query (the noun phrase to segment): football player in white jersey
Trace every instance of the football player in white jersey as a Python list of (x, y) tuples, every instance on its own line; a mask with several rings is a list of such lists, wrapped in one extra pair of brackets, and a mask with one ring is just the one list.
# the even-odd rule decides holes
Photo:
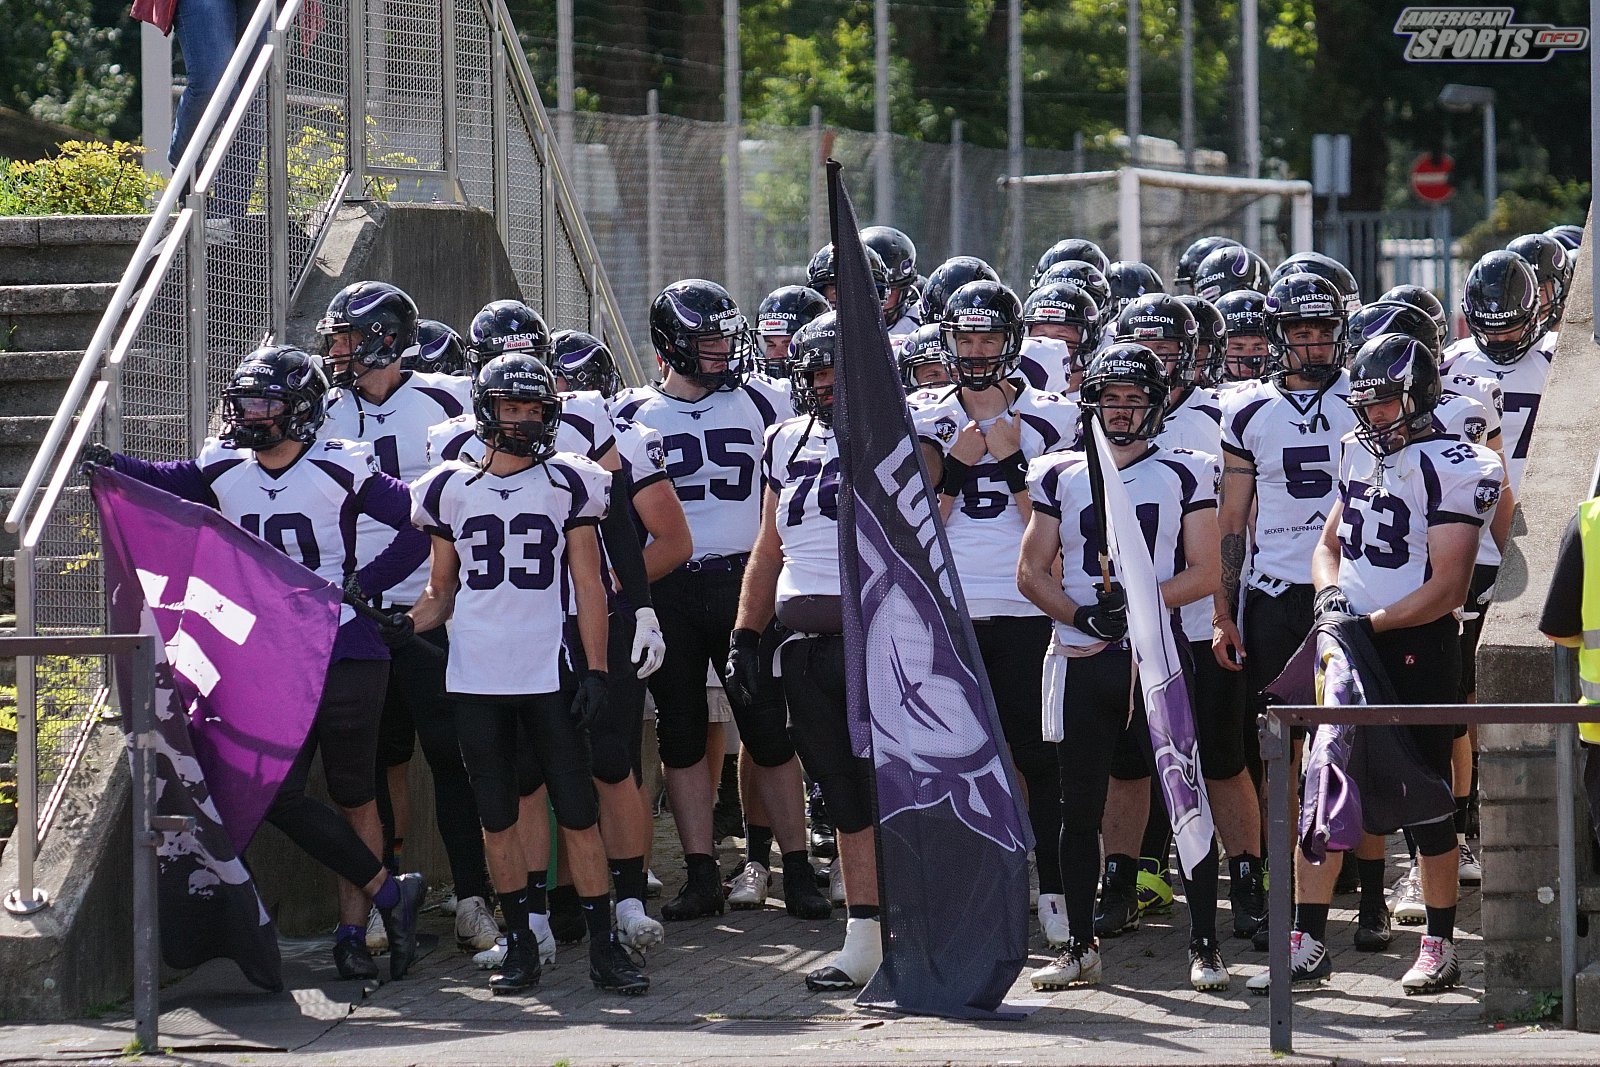
[[(404, 580), (426, 557), (426, 540), (406, 522), (410, 500), (403, 483), (382, 472), (369, 445), (316, 436), (325, 418), (328, 386), (318, 360), (290, 346), (260, 348), (244, 359), (223, 391), (224, 427), (221, 437), (209, 439), (195, 460), (155, 463), (93, 447), (85, 457), (183, 498), (209, 506), (351, 595), (377, 596)], [(403, 978), (417, 953), (416, 923), (426, 889), (422, 874), (393, 875), (382, 863), (382, 831), (373, 794), (376, 747), (389, 665), (388, 643), (400, 644), (410, 633), (403, 622), (385, 631), (345, 606), (322, 696), (310, 733), (265, 817), (316, 860), (340, 876), (340, 920), (332, 953), (341, 978), (372, 979), (379, 973), (365, 942), (369, 901), (379, 909), (389, 942), (391, 978)], [(357, 566), (357, 522), (362, 516), (374, 519), (391, 531), (388, 544), (363, 566)], [(305, 794), (311, 763), (320, 748), (328, 793), (344, 817)]]
[[(649, 681), (657, 707), (657, 732), (670, 798), (688, 870), (684, 889), (661, 909), (665, 919), (681, 920), (723, 913), (725, 901), (712, 848), (713, 772), (707, 761), (708, 710), (705, 681), (708, 664), (724, 669), (729, 635), (735, 628), (739, 586), (760, 524), (761, 497), (758, 477), (761, 443), (769, 427), (793, 415), (788, 399), (748, 372), (753, 358), (747, 322), (726, 290), (711, 281), (689, 279), (668, 285), (653, 301), (650, 316), (652, 343), (667, 372), (661, 384), (625, 390), (612, 405), (617, 418), (651, 427), (661, 434), (669, 473), (693, 535), (695, 557), (654, 584), (653, 591), (667, 645), (666, 663)], [(783, 857), (785, 906), (807, 917), (826, 917), (832, 906), (817, 890), (808, 857), (800, 769), (789, 737), (781, 687), (768, 669), (750, 701), (729, 693), (742, 742), (754, 763), (757, 790), (771, 825), (746, 831), (775, 836)], [(762, 634), (763, 645), (775, 645), (776, 632)]]
[(828, 300), (815, 290), (806, 286), (788, 285), (775, 289), (763, 299), (757, 310), (756, 334), (762, 349), (760, 360), (760, 373), (774, 382), (785, 382), (789, 379), (788, 352), (791, 337), (801, 326), (831, 309)]
[[(457, 703), (457, 732), (475, 793), (489, 867), (507, 923), (508, 952), (488, 983), (495, 994), (514, 993), (538, 983), (542, 960), (529, 916), (530, 864), (517, 830), (521, 768), (529, 755), (542, 774), (589, 930), (591, 979), (598, 988), (629, 994), (643, 993), (649, 985), (612, 931), (612, 913), (588, 733), (607, 713), (607, 610), (597, 527), (608, 510), (610, 475), (583, 457), (556, 452), (555, 440), (563, 405), (548, 367), (526, 352), (497, 356), (482, 366), (472, 388), (482, 459), (446, 461), (413, 486), (413, 523), (433, 537), (430, 580), (411, 613), (420, 630), (452, 620), (453, 634), (446, 671), (448, 690)], [(562, 651), (569, 585), (584, 659), (579, 677), (564, 679)], [(507, 631), (524, 636), (517, 655), (506, 655)]]
[(1211, 302), (1197, 296), (1186, 294), (1177, 297), (1194, 317), (1199, 329), (1196, 348), (1196, 383), (1200, 386), (1214, 391), (1226, 381), (1224, 365), (1228, 335), (1227, 325), (1221, 314)]
[[(428, 426), (462, 414), (471, 400), (468, 378), (403, 369), (403, 354), (414, 347), (418, 326), (417, 311), (409, 295), (387, 283), (362, 280), (338, 292), (317, 327), (331, 386), (323, 436), (370, 443), (382, 471), (409, 484), (429, 470)], [(377, 790), (385, 834), (385, 859), (396, 872), (403, 867), (404, 843), (410, 824), (408, 768), (418, 738), (433, 776), (436, 823), (450, 863), (457, 904), (455, 924), (458, 946), (476, 951), (493, 947), (498, 936), (479, 825), (454, 726), (454, 707), (444, 696), (444, 656), (404, 645), (393, 651), (378, 743)], [(383, 595), (381, 606), (400, 611), (409, 610), (427, 582), (427, 561)], [(357, 557), (369, 561), (391, 541), (393, 530), (366, 516), (357, 525)], [(420, 637), (440, 650), (448, 648), (446, 630), (441, 626)]]
[(921, 326), (903, 338), (896, 352), (897, 363), (906, 392), (908, 396), (927, 390), (940, 390), (948, 387), (952, 381), (944, 352), (941, 323), (934, 322)]
[(903, 337), (922, 325), (921, 310), (915, 291), (917, 279), (917, 249), (907, 233), (893, 227), (879, 225), (866, 227), (859, 232), (864, 246), (881, 259), (886, 269), (886, 291), (883, 298), (883, 312), (885, 325), (891, 338)]
[[(1071, 452), (1037, 458), (1028, 469), (1028, 489), (1033, 505), (1017, 568), (1017, 587), (1056, 624), (1046, 671), (1064, 674), (1058, 759), (1062, 801), (1059, 861), (1069, 938), (1059, 958), (1030, 976), (1035, 989), (1056, 989), (1099, 982), (1101, 974), (1099, 939), (1094, 932), (1095, 896), (1102, 824), (1110, 779), (1136, 783), (1136, 793), (1147, 796), (1154, 758), (1141, 695), (1130, 696), (1131, 653), (1127, 646), (1127, 601), (1119, 585), (1104, 586), (1097, 515), (1085, 455)], [(1082, 403), (1106, 432), (1117, 467), (1106, 475), (1119, 477), (1134, 501), (1168, 609), (1212, 596), (1219, 579), (1212, 458), (1182, 450), (1168, 450), (1151, 443), (1159, 431), (1166, 402), (1165, 374), (1160, 360), (1143, 345), (1114, 343), (1095, 357), (1085, 376)], [(1190, 981), (1199, 990), (1227, 988), (1229, 980), (1215, 931), (1217, 856), (1214, 844), (1188, 884)], [(1131, 897), (1135, 882), (1134, 856), (1111, 854), (1107, 888)], [(1141, 817), (1132, 830), (1135, 841), (1144, 824)]]
[[(1275, 284), (1262, 306), (1275, 372), (1268, 378), (1221, 391), (1223, 471), (1219, 520), (1223, 585), (1213, 609), (1213, 655), (1224, 670), (1244, 673), (1251, 713), (1260, 711), (1259, 693), (1272, 682), (1311, 629), (1313, 593), (1309, 560), (1333, 502), (1342, 437), (1354, 427), (1355, 417), (1343, 399), (1349, 388), (1344, 370), (1347, 322), (1340, 295), (1328, 280), (1309, 274), (1290, 274)], [(1253, 914), (1237, 900), (1234, 936), (1252, 936), (1257, 948), (1266, 949), (1265, 910)], [(1388, 917), (1383, 905), (1380, 862), (1375, 885), (1362, 910), (1362, 923), (1387, 937)], [(1260, 778), (1253, 714), (1247, 714), (1243, 742), (1252, 774)], [(1243, 873), (1251, 906), (1259, 907), (1260, 869)], [(1237, 296), (1222, 297), (1225, 309)]]
[(1026, 333), (1021, 355), (1021, 371), (1032, 386), (1041, 391), (1072, 395), (1079, 389), (1086, 357), (1096, 347), (1101, 323), (1098, 307), (1085, 289), (1073, 282), (1051, 282), (1036, 288), (1023, 304), (1023, 317)]
[(1049, 640), (1050, 622), (1016, 587), (1015, 562), (1031, 508), (1026, 489), (1026, 463), (1044, 454), (1069, 447), (1077, 435), (1078, 407), (1058, 395), (1034, 390), (1018, 372), (1023, 327), (1020, 303), (1008, 287), (993, 281), (973, 281), (956, 290), (946, 304), (942, 326), (946, 356), (956, 383), (954, 388), (912, 397), (914, 418), (931, 426), (930, 437), (946, 444), (938, 490), (940, 510), (1002, 726), (1015, 763), (1028, 788), (1029, 814), (1036, 838), (1040, 923), (1051, 946), (1064, 943), (1066, 935), (1057, 853), (1060, 826), (1059, 787), (1052, 751), (1040, 733), (1040, 663)]
[(1221, 376), (1218, 383), (1219, 391), (1259, 380), (1267, 372), (1270, 354), (1266, 324), (1266, 295), (1253, 290), (1236, 290), (1218, 298), (1214, 303), (1225, 324), (1226, 336)]
[[(1483, 447), (1435, 435), (1432, 410), (1442, 390), (1437, 368), (1428, 347), (1405, 335), (1383, 335), (1364, 344), (1351, 369), (1350, 401), (1360, 423), (1339, 465), (1338, 494), (1313, 558), (1317, 616), (1354, 615), (1362, 621), (1400, 704), (1438, 704), (1440, 680), (1457, 677), (1461, 652), (1454, 613), (1466, 597), (1482, 527), (1498, 503), (1504, 474), (1498, 456)], [(1440, 992), (1459, 983), (1460, 969), (1453, 938), (1457, 895), (1457, 840), (1449, 814), (1437, 820), (1407, 827), (1418, 848), (1428, 925), (1415, 963), (1401, 980), (1407, 994)], [(1327, 912), (1342, 853), (1330, 853), (1330, 861), (1313, 865), (1297, 855), (1295, 928), (1291, 936), (1291, 977), (1297, 990), (1325, 984), (1332, 971), (1326, 940)], [(1406, 726), (1426, 771), (1450, 781), (1454, 726)], [(1265, 993), (1271, 980), (1266, 973), (1250, 980), (1250, 989)]]
[[(1211, 653), (1213, 602), (1208, 599), (1184, 605), (1180, 622), (1193, 662), (1191, 696), (1203, 773), (1221, 841), (1228, 854), (1231, 874), (1230, 894), (1236, 935), (1252, 933), (1264, 907), (1260, 892), (1260, 810), (1255, 788), (1247, 770), (1244, 742), (1246, 697), (1239, 672), (1223, 670)], [(1141, 344), (1162, 360), (1168, 390), (1164, 417), (1155, 443), (1166, 449), (1186, 449), (1210, 460), (1214, 487), (1220, 477), (1221, 433), (1216, 393), (1197, 384), (1200, 328), (1190, 309), (1190, 300), (1217, 314), (1200, 297), (1147, 295), (1127, 304), (1115, 323), (1117, 341)], [(1171, 835), (1158, 784), (1137, 797), (1134, 783), (1112, 782), (1108, 800), (1107, 853), (1125, 854), (1137, 846), (1139, 869), (1137, 904), (1108, 881), (1095, 922), (1100, 936), (1114, 936), (1133, 922), (1135, 906), (1142, 911), (1171, 904), (1167, 863)], [(1146, 819), (1133, 821), (1148, 808)]]

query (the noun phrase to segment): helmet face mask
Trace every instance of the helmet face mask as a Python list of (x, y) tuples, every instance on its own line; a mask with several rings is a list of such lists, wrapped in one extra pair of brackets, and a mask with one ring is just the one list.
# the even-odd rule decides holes
[(1118, 342), (1101, 351), (1090, 364), (1085, 374), (1080, 403), (1085, 408), (1093, 411), (1108, 439), (1113, 445), (1126, 446), (1155, 437), (1161, 431), (1169, 396), (1165, 372), (1158, 357), (1145, 345)]
[(1474, 340), (1487, 358), (1500, 365), (1511, 365), (1520, 360), (1542, 336), (1543, 330), (1539, 309), (1537, 280), (1532, 268), (1515, 252), (1495, 251), (1485, 255), (1470, 270), (1464, 286), (1462, 312)]
[(1433, 413), (1442, 392), (1437, 362), (1432, 352), (1421, 342), (1402, 334), (1385, 334), (1370, 338), (1358, 353), (1352, 368), (1351, 390), (1347, 400), (1359, 420), (1355, 436), (1365, 448), (1379, 459), (1394, 454), (1431, 431)]
[(1341, 297), (1333, 283), (1318, 275), (1307, 273), (1290, 273), (1274, 283), (1265, 302), (1267, 337), (1276, 372), (1285, 377), (1301, 377), (1319, 388), (1333, 381), (1343, 368), (1347, 353), (1346, 341), (1348, 324)]
[(553, 375), (543, 362), (529, 355), (514, 353), (495, 357), (483, 366), (474, 382), (473, 403), (477, 436), (490, 450), (529, 459), (537, 465), (555, 453), (555, 440), (562, 413), (562, 400), (556, 391)]
[(224, 426), (219, 438), (227, 447), (255, 451), (269, 450), (285, 441), (312, 444), (326, 416), (328, 384), (317, 359), (290, 346), (272, 346), (250, 353), (235, 371), (222, 394)]
[(393, 364), (415, 345), (418, 328), (418, 311), (410, 296), (395, 286), (383, 282), (361, 281), (347, 286), (335, 295), (316, 327), (321, 343), (321, 354), (333, 387), (348, 388), (368, 372)]
[(952, 295), (945, 309), (941, 324), (941, 332), (952, 377), (963, 388), (982, 390), (997, 386), (1016, 371), (1019, 364), (1023, 329), (1021, 305), (1012, 291), (997, 281), (973, 281), (962, 287)]

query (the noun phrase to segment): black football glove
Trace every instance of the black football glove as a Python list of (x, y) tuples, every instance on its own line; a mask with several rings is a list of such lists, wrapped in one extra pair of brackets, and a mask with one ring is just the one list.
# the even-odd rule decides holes
[(397, 649), (409, 643), (415, 634), (414, 620), (407, 612), (395, 612), (387, 616), (387, 621), (378, 623), (380, 637), (388, 648)]
[(760, 668), (760, 632), (750, 629), (742, 628), (733, 630), (730, 636), (730, 647), (725, 673), (727, 692), (730, 701), (741, 706), (747, 706), (754, 701), (759, 688)]
[(588, 729), (606, 712), (608, 705), (608, 677), (606, 671), (594, 670), (587, 670), (580, 680), (571, 708), (571, 714), (573, 722)]
[(1073, 625), (1081, 631), (1102, 641), (1113, 642), (1122, 640), (1127, 634), (1127, 605), (1125, 592), (1120, 585), (1114, 584), (1110, 590), (1098, 589), (1096, 604), (1079, 606), (1074, 616)]
[(1354, 615), (1355, 613), (1348, 599), (1338, 585), (1329, 585), (1318, 591), (1314, 599), (1314, 618), (1318, 623), (1327, 615), (1335, 614)]
[(88, 445), (83, 450), (80, 471), (86, 478), (91, 476), (96, 467), (109, 467), (114, 465), (114, 452), (103, 443), (96, 442)]
[(355, 571), (346, 575), (341, 590), (344, 598), (348, 601), (357, 601), (365, 604), (368, 599), (362, 588)]

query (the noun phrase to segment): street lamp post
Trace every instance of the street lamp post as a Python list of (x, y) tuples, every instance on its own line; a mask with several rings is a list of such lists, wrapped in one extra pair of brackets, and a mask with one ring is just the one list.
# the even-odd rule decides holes
[(1487, 216), (1492, 218), (1497, 197), (1497, 150), (1495, 116), (1496, 91), (1489, 87), (1450, 83), (1444, 86), (1438, 97), (1439, 104), (1451, 112), (1465, 113), (1476, 107), (1482, 107), (1484, 156), (1484, 172), (1483, 183)]

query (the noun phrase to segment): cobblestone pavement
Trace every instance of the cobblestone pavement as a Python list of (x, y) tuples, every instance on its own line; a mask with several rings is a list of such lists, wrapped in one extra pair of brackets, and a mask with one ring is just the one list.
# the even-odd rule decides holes
[[(971, 1025), (858, 1011), (849, 997), (807, 992), (802, 975), (828, 958), (843, 938), (843, 918), (809, 924), (787, 917), (776, 897), (764, 909), (667, 926), (667, 941), (649, 958), (650, 993), (634, 999), (599, 994), (588, 983), (586, 946), (563, 946), (535, 993), (493, 998), (468, 954), (456, 951), (449, 918), (436, 910), (424, 919), (440, 946), (420, 961), (407, 980), (366, 990), (334, 983), (323, 945), (305, 947), (318, 987), (294, 993), (305, 1027), (256, 1028), (249, 1042), (206, 1037), (180, 1005), (193, 977), (171, 992), (164, 1028), (184, 1062), (242, 1064), (281, 1061), (327, 1064), (661, 1063), (665, 1064), (798, 1063), (1113, 1063), (1268, 1063), (1267, 1002), (1243, 987), (1266, 963), (1244, 940), (1226, 944), (1234, 985), (1224, 993), (1197, 993), (1188, 987), (1182, 900), (1171, 914), (1148, 920), (1139, 931), (1104, 943), (1105, 977), (1100, 987), (1035, 995), (1022, 974), (1009, 999), (1032, 1012), (1022, 1022)], [(1498, 1030), (1480, 1019), (1482, 960), (1476, 890), (1466, 889), (1460, 914), (1464, 985), (1446, 996), (1407, 998), (1398, 982), (1416, 952), (1419, 927), (1398, 927), (1393, 952), (1358, 954), (1352, 947), (1355, 896), (1338, 897), (1329, 930), (1337, 970), (1328, 991), (1296, 999), (1296, 1063), (1600, 1063), (1600, 1038), (1516, 1024)], [(10, 1027), (0, 1035), (0, 1059), (14, 1060), (118, 1048), (128, 1037), (126, 1020), (112, 1020), (93, 1027)], [(658, 866), (671, 894), (678, 883), (670, 842), (662, 839)], [(1031, 967), (1048, 959), (1035, 929)], [(245, 1052), (275, 1045), (292, 1053), (288, 1057)], [(1227, 929), (1226, 888), (1220, 926)]]

